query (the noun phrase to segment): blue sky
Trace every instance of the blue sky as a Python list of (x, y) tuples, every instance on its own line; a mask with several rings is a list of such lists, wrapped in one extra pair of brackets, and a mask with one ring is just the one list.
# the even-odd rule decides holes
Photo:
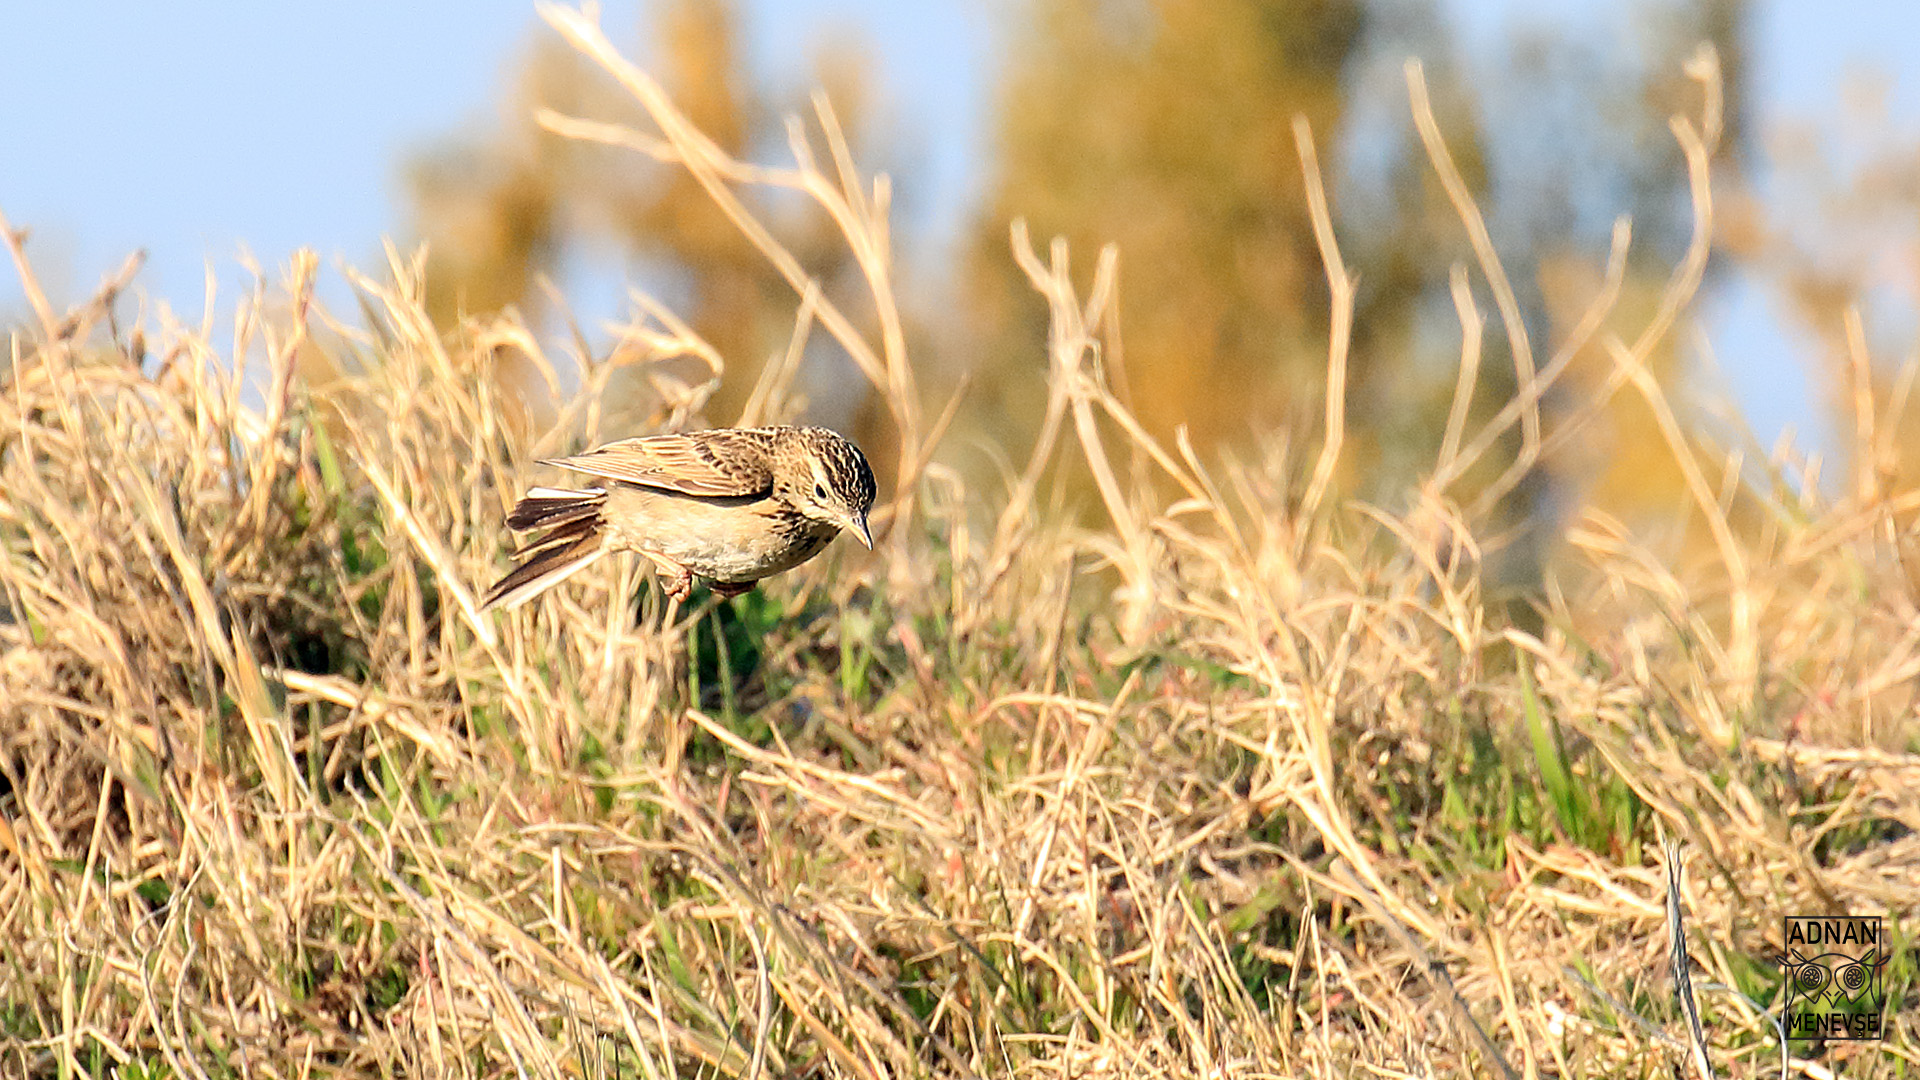
[[(430, 140), (496, 117), (503, 78), (539, 18), (525, 0), (341, 0), (295, 5), (216, 0), (163, 5), (123, 0), (0, 5), (0, 37), (9, 55), (0, 68), (0, 207), (16, 226), (32, 228), (35, 263), (56, 299), (84, 295), (134, 247), (150, 251), (143, 289), (197, 322), (209, 264), (231, 290), (245, 250), (272, 274), (301, 245), (318, 249), (326, 265), (377, 266), (382, 235), (404, 229), (401, 171), (405, 155)], [(1011, 1), (743, 0), (747, 47), (762, 80), (778, 88), (802, 89), (810, 56), (835, 27), (851, 26), (876, 57), (886, 120), (925, 168), (914, 204), (936, 212), (902, 224), (902, 241), (933, 247), (961, 221), (977, 189), (998, 49), (990, 11)], [(1920, 139), (1920, 5), (1893, 0), (1835, 5), (1813, 0), (1758, 0), (1754, 48), (1760, 128), (1839, 114), (1846, 79), (1871, 70), (1885, 76), (1894, 126)], [(1708, 330), (1716, 354), (1764, 442), (1789, 421), (1810, 426), (1809, 393), (1793, 332), (1782, 327), (1763, 288), (1735, 280), (1710, 302)], [(1473, 54), (1495, 55), (1516, 27), (1573, 22), (1599, 33), (1633, 33), (1611, 5), (1589, 0), (1545, 6), (1520, 0), (1440, 0)], [(636, 7), (630, 2), (607, 4), (615, 40), (633, 43)], [(0, 267), (0, 313), (21, 310), (18, 281), (10, 264)]]

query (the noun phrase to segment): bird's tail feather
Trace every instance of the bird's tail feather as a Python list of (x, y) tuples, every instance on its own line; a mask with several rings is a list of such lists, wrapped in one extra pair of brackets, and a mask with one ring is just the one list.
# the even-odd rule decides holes
[(607, 495), (601, 490), (572, 491), (535, 487), (519, 502), (506, 521), (515, 530), (543, 528), (550, 530), (514, 552), (514, 557), (526, 559), (490, 588), (481, 609), (496, 607), (512, 610), (589, 566), (606, 553), (602, 506)]
[(507, 526), (517, 531), (553, 527), (585, 517), (598, 517), (607, 494), (601, 489), (572, 490), (543, 487), (534, 487), (518, 502), (507, 518)]

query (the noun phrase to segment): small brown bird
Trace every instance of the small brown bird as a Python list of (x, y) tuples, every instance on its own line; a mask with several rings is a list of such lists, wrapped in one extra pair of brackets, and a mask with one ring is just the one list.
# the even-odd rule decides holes
[(843, 527), (872, 547), (867, 517), (876, 494), (873, 473), (859, 448), (824, 427), (779, 427), (720, 429), (619, 440), (577, 456), (543, 462), (601, 478), (606, 484), (577, 490), (534, 487), (518, 503), (506, 522), (513, 530), (549, 530), (514, 553), (526, 559), (491, 588), (482, 607), (517, 607), (613, 551), (634, 550), (654, 562), (668, 595), (685, 602), (695, 575), (710, 580), (713, 593), (728, 598), (751, 590), (759, 579), (787, 570), (818, 554)]

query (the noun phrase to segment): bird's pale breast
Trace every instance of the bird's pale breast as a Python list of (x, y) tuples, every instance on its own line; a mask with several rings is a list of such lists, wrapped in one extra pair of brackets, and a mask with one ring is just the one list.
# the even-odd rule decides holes
[(791, 568), (819, 553), (838, 531), (836, 526), (806, 518), (768, 498), (726, 498), (694, 497), (616, 482), (610, 485), (605, 514), (610, 536), (617, 546), (656, 552), (686, 566), (696, 575), (729, 583), (754, 581)]

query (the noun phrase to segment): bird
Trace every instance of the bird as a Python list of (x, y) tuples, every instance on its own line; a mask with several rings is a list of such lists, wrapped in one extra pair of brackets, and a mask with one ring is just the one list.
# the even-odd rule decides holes
[(777, 426), (715, 429), (631, 438), (608, 443), (578, 455), (541, 461), (595, 478), (602, 483), (577, 489), (531, 487), (505, 520), (514, 531), (546, 530), (512, 554), (521, 561), (488, 591), (481, 608), (517, 608), (612, 552), (635, 551), (654, 564), (666, 594), (683, 603), (689, 598), (695, 577), (706, 579), (715, 595), (729, 599), (751, 590), (762, 579), (794, 567), (817, 555), (843, 529), (873, 547), (868, 518), (877, 490), (872, 470), (857, 445), (823, 427)]

